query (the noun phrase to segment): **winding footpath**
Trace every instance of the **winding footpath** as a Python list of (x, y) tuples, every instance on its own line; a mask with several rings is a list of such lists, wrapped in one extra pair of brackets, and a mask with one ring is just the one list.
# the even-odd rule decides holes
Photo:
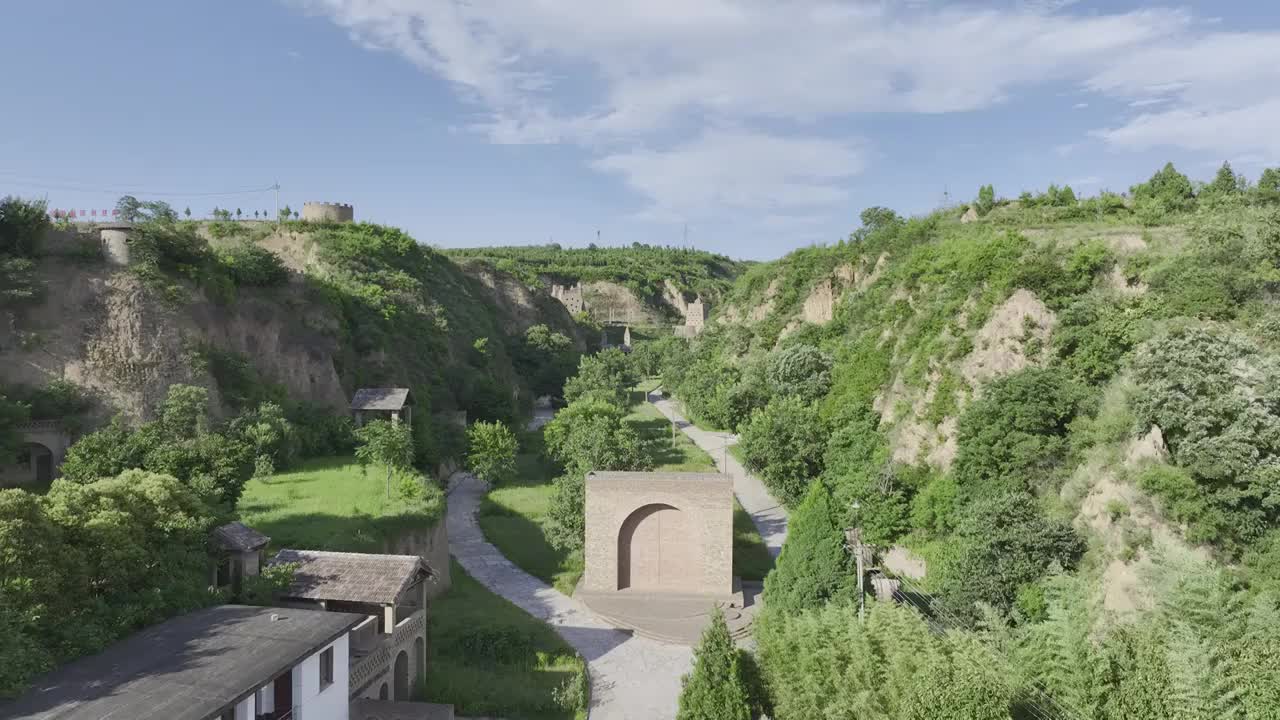
[[(468, 573), (487, 588), (552, 626), (586, 661), (591, 683), (591, 706), (588, 714), (592, 720), (669, 720), (675, 717), (680, 689), (680, 679), (691, 667), (692, 649), (632, 635), (604, 623), (580, 602), (563, 594), (517, 567), (484, 538), (475, 516), (485, 492), (484, 484), (469, 474), (458, 473), (450, 487), (447, 514), (450, 552)], [(739, 502), (750, 514), (772, 554), (776, 557), (786, 536), (786, 512), (759, 480), (751, 475), (724, 449), (737, 440), (735, 436), (701, 430), (679, 415), (671, 401), (650, 397), (650, 401), (700, 447), (714, 458), (721, 471), (731, 475)], [(531, 427), (545, 423), (549, 416), (539, 416)]]
[(737, 444), (738, 437), (731, 433), (703, 430), (682, 416), (671, 399), (648, 393), (647, 400), (652, 404), (699, 447), (710, 455), (719, 470), (732, 478), (734, 493), (740, 504), (750, 515), (771, 555), (776, 559), (787, 536), (788, 515), (784, 506), (772, 496), (761, 480), (747, 472), (738, 460), (728, 453), (728, 447)]

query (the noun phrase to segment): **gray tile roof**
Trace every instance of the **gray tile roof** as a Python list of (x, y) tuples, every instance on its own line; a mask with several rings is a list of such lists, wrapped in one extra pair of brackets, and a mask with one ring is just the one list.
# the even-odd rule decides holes
[(144, 629), (95, 655), (76, 660), (36, 680), (28, 691), (9, 705), (0, 704), (0, 717), (30, 720), (207, 720), (212, 719), (364, 620), (364, 615), (308, 610), (223, 605), (199, 610)]
[(270, 541), (269, 537), (238, 521), (234, 521), (215, 529), (213, 534), (216, 541), (221, 548), (225, 550), (240, 552), (246, 552), (256, 550), (266, 546)]
[(386, 604), (395, 603), (398, 596), (408, 585), (435, 574), (420, 557), (415, 555), (391, 555), (283, 549), (273, 559), (270, 564), (297, 563), (301, 565), (295, 573), (292, 585), (282, 594), (286, 598)]
[(412, 404), (412, 399), (408, 388), (363, 388), (356, 391), (351, 403), (350, 410), (380, 410), (387, 411), (400, 410), (407, 404)]

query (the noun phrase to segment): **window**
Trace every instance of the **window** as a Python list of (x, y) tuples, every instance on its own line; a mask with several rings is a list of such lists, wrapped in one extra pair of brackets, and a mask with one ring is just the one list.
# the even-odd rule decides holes
[(320, 690), (322, 691), (333, 683), (334, 673), (334, 649), (331, 647), (324, 650), (320, 656)]

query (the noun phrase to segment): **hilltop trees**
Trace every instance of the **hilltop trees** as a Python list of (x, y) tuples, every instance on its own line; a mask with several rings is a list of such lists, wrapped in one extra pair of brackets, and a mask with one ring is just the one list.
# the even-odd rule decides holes
[(978, 194), (977, 200), (974, 205), (979, 217), (987, 215), (995, 206), (995, 192), (992, 185), (988, 184), (980, 187)]
[(1189, 178), (1176, 170), (1171, 161), (1146, 182), (1133, 186), (1130, 191), (1138, 205), (1150, 205), (1155, 207), (1161, 212), (1166, 213), (1189, 209), (1194, 201), (1194, 190)]

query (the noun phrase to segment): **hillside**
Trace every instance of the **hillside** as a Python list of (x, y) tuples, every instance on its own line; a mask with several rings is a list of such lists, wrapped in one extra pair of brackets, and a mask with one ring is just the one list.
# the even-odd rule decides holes
[(546, 288), (557, 295), (580, 286), (586, 313), (597, 322), (620, 321), (645, 324), (683, 321), (686, 303), (698, 298), (713, 306), (719, 302), (745, 265), (724, 256), (698, 250), (636, 244), (628, 247), (563, 248), (557, 245), (450, 249), (442, 251), (449, 257), (468, 265), (482, 264), (513, 275), (532, 288)]
[[(1067, 187), (1001, 201), (986, 187), (974, 203), (907, 220), (882, 207), (864, 211), (862, 228), (838, 245), (806, 248), (745, 271), (711, 319), (709, 331), (688, 347), (668, 341), (654, 347), (666, 383), (701, 424), (740, 432), (742, 458), (792, 510), (791, 539), (765, 589), (770, 602), (760, 649), (779, 718), (832, 716), (873, 696), (885, 717), (912, 717), (889, 686), (837, 683), (870, 670), (832, 661), (831, 693), (809, 693), (827, 680), (791, 673), (822, 652), (824, 631), (847, 632), (851, 620), (836, 600), (849, 596), (843, 557), (843, 528), (857, 525), (882, 554), (884, 572), (901, 579), (906, 599), (934, 622), (987, 645), (983, 668), (1012, 663), (1002, 674), (987, 675), (983, 713), (956, 716), (1007, 717), (991, 700), (1005, 692), (1014, 718), (1031, 707), (1046, 717), (1168, 717), (1161, 695), (1187, 701), (1185, 717), (1267, 717), (1277, 688), (1257, 675), (1280, 641), (1262, 618), (1276, 616), (1280, 581), (1280, 505), (1274, 471), (1280, 462), (1280, 354), (1276, 291), (1280, 276), (1280, 172), (1270, 171), (1254, 186), (1225, 167), (1211, 184), (1194, 184), (1169, 165), (1128, 194), (1078, 198)], [(899, 642), (910, 623), (891, 614), (847, 642), (887, 647)], [(944, 676), (975, 671), (955, 664), (971, 650), (940, 645)], [(865, 663), (907, 663), (887, 649)], [(1106, 676), (1072, 674), (1108, 662)]]
[(355, 387), (407, 384), (434, 411), (461, 409), (476, 417), (510, 417), (527, 407), (531, 390), (515, 366), (532, 361), (525, 343), (525, 331), (540, 323), (571, 338), (580, 350), (586, 348), (576, 324), (560, 304), (496, 269), (466, 272), (450, 259), (397, 230), (370, 224), (152, 222), (136, 227), (127, 268), (107, 262), (95, 231), (66, 224), (43, 230), (8, 279), (24, 276), (32, 287), (3, 301), (6, 322), (0, 327), (0, 381), (7, 385), (41, 385), (60, 377), (78, 385), (100, 399), (100, 418), (119, 412), (136, 419), (147, 419), (172, 383), (191, 383), (212, 388), (214, 412), (224, 416), (268, 398), (283, 398), (328, 410), (344, 409)]

